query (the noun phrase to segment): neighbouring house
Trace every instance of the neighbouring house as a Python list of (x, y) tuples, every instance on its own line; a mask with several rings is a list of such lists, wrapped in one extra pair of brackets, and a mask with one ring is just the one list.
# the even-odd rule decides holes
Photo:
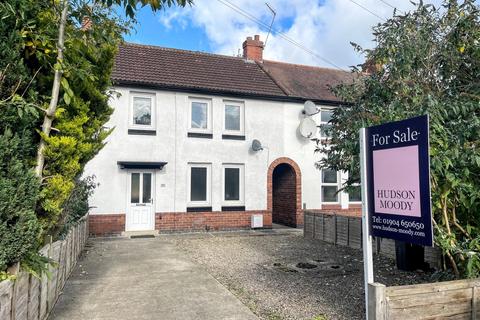
[[(314, 164), (322, 155), (314, 152), (316, 144), (299, 133), (299, 123), (308, 116), (303, 113), (305, 101), (313, 101), (320, 112), (311, 117), (318, 125), (328, 123), (333, 108), (338, 107), (340, 101), (330, 92), (329, 87), (352, 79), (352, 74), (339, 70), (263, 60), (263, 42), (256, 36), (247, 38), (243, 45), (243, 58), (128, 43), (121, 46), (117, 56), (113, 73), (114, 90), (120, 94), (110, 101), (114, 111), (107, 126), (114, 129), (104, 148), (86, 167), (85, 175), (94, 175), (100, 184), (91, 200), (90, 230), (93, 235), (121, 234), (126, 231), (157, 230), (161, 231), (194, 230), (219, 230), (251, 227), (252, 216), (265, 227), (271, 227), (272, 222), (295, 226), (303, 226), (303, 210), (360, 212), (360, 192), (338, 192), (347, 173), (316, 169)], [(252, 148), (252, 140), (258, 140), (263, 148)], [(314, 134), (318, 137), (325, 138), (320, 130)]]

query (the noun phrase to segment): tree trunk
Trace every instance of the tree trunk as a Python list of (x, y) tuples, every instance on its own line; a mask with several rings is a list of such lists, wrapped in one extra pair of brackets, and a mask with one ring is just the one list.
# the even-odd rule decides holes
[(40, 142), (38, 147), (35, 172), (38, 178), (42, 178), (45, 159), (45, 155), (44, 155), (46, 144), (43, 136), (49, 136), (57, 108), (58, 103), (61, 79), (63, 74), (63, 67), (62, 69), (63, 61), (64, 39), (65, 28), (69, 6), (68, 4), (68, 0), (62, 0), (63, 5), (59, 27), (59, 33), (57, 45), (57, 66), (55, 70), (54, 79), (52, 87), (52, 91), (51, 98), (48, 109), (46, 110), (42, 127), (42, 135), (40, 137)]

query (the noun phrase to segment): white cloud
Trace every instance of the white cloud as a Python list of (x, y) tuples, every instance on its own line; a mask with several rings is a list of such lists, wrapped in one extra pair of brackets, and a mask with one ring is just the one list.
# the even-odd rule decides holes
[(186, 28), (188, 24), (188, 22), (185, 18), (181, 11), (175, 10), (168, 14), (162, 15), (160, 16), (159, 21), (166, 29), (170, 29), (173, 27), (172, 22), (176, 21), (176, 22), (180, 24), (182, 28)]
[[(373, 46), (371, 28), (382, 20), (375, 15), (386, 18), (392, 16), (394, 10), (381, 0), (325, 0), (320, 2), (309, 0), (267, 0), (277, 13), (276, 22), (273, 28), (282, 31), (288, 37), (324, 58), (343, 68), (363, 62), (362, 58), (353, 49), (349, 42), (355, 42), (366, 48)], [(169, 10), (161, 22), (167, 27), (171, 26), (173, 19), (183, 25), (188, 22), (204, 29), (212, 47), (215, 52), (228, 55), (233, 55), (237, 53), (246, 37), (260, 34), (262, 41), (267, 36), (267, 30), (221, 2), (226, 0), (198, 0), (192, 8)], [(310, 54), (287, 41), (278, 34), (270, 34), (263, 58), (274, 60), (296, 63), (332, 67), (328, 63)], [(229, 2), (267, 24), (270, 24), (272, 15), (262, 0), (229, 0)], [(409, 0), (384, 0), (404, 12), (413, 8)], [(287, 20), (293, 21), (287, 28), (282, 28), (282, 21)], [(442, 0), (431, 0), (427, 1), (438, 5)], [(354, 3), (358, 3), (374, 13), (374, 15)]]

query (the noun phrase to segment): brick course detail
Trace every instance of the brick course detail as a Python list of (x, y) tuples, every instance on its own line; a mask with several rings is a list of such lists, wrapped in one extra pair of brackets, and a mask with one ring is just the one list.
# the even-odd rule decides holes
[[(288, 218), (284, 216), (279, 216), (280, 219), (284, 218), (283, 223), (296, 227), (303, 226), (303, 216), (301, 190), (301, 171), (299, 166), (292, 159), (285, 157), (277, 159), (270, 164), (267, 175), (267, 209), (272, 215), (274, 208), (274, 192), (273, 183), (276, 182), (275, 195), (276, 193), (275, 210), (285, 208), (291, 212)], [(278, 169), (286, 171), (283, 178), (279, 177), (274, 178), (274, 173), (276, 170), (278, 166)], [(285, 165), (290, 166), (290, 173), (285, 169)], [(284, 188), (283, 192), (281, 189), (282, 185)], [(294, 178), (290, 175), (294, 173)]]
[(125, 231), (125, 214), (113, 214), (99, 215), (95, 215), (89, 214), (89, 231), (90, 235), (95, 236), (108, 236), (119, 235)]
[[(175, 213), (171, 212), (155, 214), (155, 230), (162, 232), (187, 231), (211, 231), (224, 230), (249, 229), (251, 225), (251, 216), (254, 214), (263, 214), (263, 220), (264, 228), (271, 228), (272, 224), (272, 218), (271, 213), (265, 210), (251, 210), (247, 211), (225, 211), (203, 212), (179, 212)], [(125, 214), (107, 214), (103, 215), (89, 215), (90, 231), (90, 235), (95, 236), (112, 236), (119, 235), (125, 231)]]
[(289, 164), (280, 164), (274, 170), (272, 179), (273, 183), (272, 208), (272, 216), (273, 222), (282, 224), (296, 226), (296, 179), (294, 170)]
[(156, 213), (155, 220), (155, 229), (162, 231), (214, 231), (221, 230), (248, 229), (251, 225), (251, 216), (254, 214), (263, 214), (263, 223), (265, 228), (271, 228), (272, 222), (272, 217), (270, 213), (264, 210), (250, 210), (248, 211), (224, 211), (204, 212)]

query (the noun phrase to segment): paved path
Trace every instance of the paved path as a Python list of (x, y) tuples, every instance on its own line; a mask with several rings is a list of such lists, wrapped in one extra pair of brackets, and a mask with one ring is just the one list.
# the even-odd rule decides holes
[(162, 238), (147, 239), (90, 240), (85, 256), (78, 263), (54, 309), (50, 319), (86, 320), (91, 319), (159, 319), (163, 320), (178, 319), (186, 320), (190, 319), (201, 320), (229, 319), (248, 320), (258, 319), (254, 314), (223, 286), (202, 268), (189, 260), (184, 253)]

